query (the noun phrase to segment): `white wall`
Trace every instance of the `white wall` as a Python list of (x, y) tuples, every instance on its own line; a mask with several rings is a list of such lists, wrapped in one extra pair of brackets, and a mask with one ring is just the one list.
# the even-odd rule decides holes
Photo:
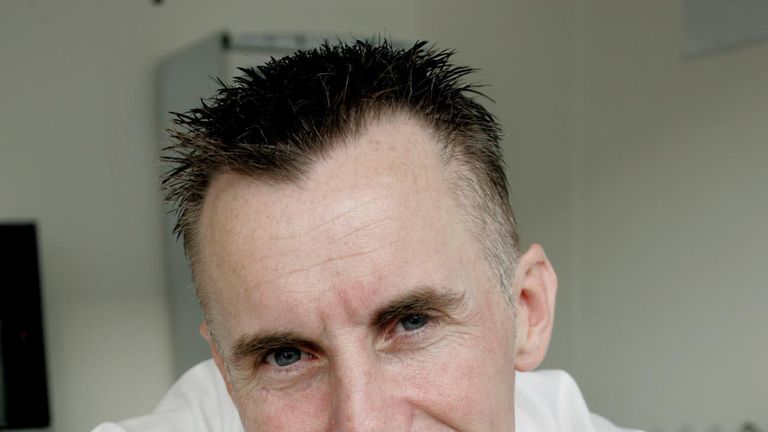
[(765, 272), (768, 255), (768, 44), (763, 44), (688, 61), (680, 60), (682, 11), (678, 2), (648, 1), (583, 0), (577, 7), (575, 130), (577, 179), (575, 276), (581, 294), (577, 299), (576, 361), (573, 368), (593, 409), (607, 413), (621, 423), (649, 428), (666, 425), (677, 430), (684, 422), (709, 428), (717, 423), (725, 432), (744, 420), (759, 421), (764, 429), (768, 424), (768, 331), (768, 279)]
[(171, 384), (172, 368), (168, 309), (165, 292), (157, 176), (154, 74), (159, 59), (168, 53), (218, 30), (265, 31), (301, 30), (367, 34), (378, 32), (404, 38), (413, 37), (415, 21), (410, 1), (221, 1), (169, 1), (157, 8), (150, 1), (108, 2), (93, 0), (50, 1), (5, 0), (0, 3), (0, 220), (31, 219), (39, 221), (46, 333), (54, 430), (61, 432), (88, 430), (99, 421), (126, 417), (149, 411)]

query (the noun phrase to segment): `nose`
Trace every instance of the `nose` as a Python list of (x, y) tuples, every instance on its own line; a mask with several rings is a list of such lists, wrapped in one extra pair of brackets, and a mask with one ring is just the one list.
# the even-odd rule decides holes
[(339, 363), (333, 372), (334, 406), (330, 430), (334, 432), (401, 432), (408, 431), (411, 417), (407, 404), (398, 397), (397, 384), (392, 380), (387, 378), (384, 368), (376, 358), (375, 354), (367, 357), (361, 356), (349, 358)]

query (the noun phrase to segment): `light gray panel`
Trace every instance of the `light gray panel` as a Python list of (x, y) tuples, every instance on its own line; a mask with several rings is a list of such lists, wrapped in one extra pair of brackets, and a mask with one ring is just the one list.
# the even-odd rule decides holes
[(683, 48), (683, 55), (689, 57), (735, 48), (763, 41), (768, 40), (768, 1), (764, 0), (683, 0), (684, 33)]
[(328, 40), (332, 41), (338, 39), (334, 36), (329, 34), (275, 33), (266, 34), (256, 33), (246, 33), (232, 36), (229, 41), (226, 64), (227, 76), (225, 81), (231, 83), (232, 78), (241, 74), (238, 67), (253, 67), (264, 63), (273, 57), (278, 58), (292, 53), (300, 49), (307, 49), (315, 47)]
[[(200, 99), (210, 97), (218, 86), (213, 78), (225, 75), (224, 47), (225, 35), (217, 34), (199, 42), (173, 55), (162, 62), (159, 69), (159, 141), (164, 148), (169, 142), (166, 131), (171, 125), (169, 112), (183, 112), (200, 104)], [(174, 364), (178, 377), (195, 364), (210, 357), (210, 352), (208, 346), (198, 333), (198, 327), (203, 318), (195, 297), (191, 272), (181, 244), (171, 232), (176, 221), (175, 215), (168, 213), (169, 207), (165, 206), (166, 267), (168, 274), (168, 284), (172, 317), (174, 349)]]

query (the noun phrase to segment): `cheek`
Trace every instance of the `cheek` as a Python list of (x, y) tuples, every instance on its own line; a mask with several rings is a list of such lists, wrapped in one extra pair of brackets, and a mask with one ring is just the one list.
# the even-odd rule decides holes
[(323, 425), (327, 424), (328, 416), (331, 407), (329, 394), (326, 386), (320, 383), (316, 383), (299, 391), (280, 391), (254, 390), (250, 394), (238, 396), (236, 402), (244, 428), (246, 432), (299, 431), (311, 432), (324, 430)]
[(412, 402), (419, 410), (458, 430), (473, 431), (512, 430), (514, 423), (514, 390), (515, 382), (514, 359), (514, 317), (506, 304), (499, 304), (499, 298), (488, 296), (478, 298), (478, 310), (484, 311), (475, 315), (470, 324), (447, 338), (447, 343), (434, 353), (428, 361), (418, 363), (418, 369), (411, 372), (410, 384), (404, 382), (412, 396)]
[(457, 430), (476, 431), (502, 430), (513, 421), (514, 399), (514, 372), (511, 366), (507, 367), (504, 356), (500, 350), (492, 351), (467, 344), (468, 346), (455, 347), (449, 354), (443, 355), (429, 365), (425, 365), (411, 372), (409, 379), (402, 383), (410, 397), (409, 403), (415, 407), (417, 412), (446, 424)]

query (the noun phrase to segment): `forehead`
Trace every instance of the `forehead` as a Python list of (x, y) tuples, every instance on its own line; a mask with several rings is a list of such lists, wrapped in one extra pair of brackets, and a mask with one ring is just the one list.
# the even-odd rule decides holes
[(315, 322), (322, 319), (314, 314), (343, 304), (350, 319), (373, 306), (379, 297), (398, 294), (408, 286), (445, 286), (464, 276), (459, 269), (476, 259), (477, 255), (449, 192), (439, 147), (428, 130), (414, 121), (399, 119), (372, 124), (366, 132), (342, 145), (313, 166), (308, 176), (297, 184), (273, 184), (234, 174), (218, 175), (209, 189), (201, 214), (198, 256), (198, 278), (214, 311), (208, 311), (239, 331), (268, 320), (275, 322), (292, 310), (301, 310), (302, 316), (310, 315)]

